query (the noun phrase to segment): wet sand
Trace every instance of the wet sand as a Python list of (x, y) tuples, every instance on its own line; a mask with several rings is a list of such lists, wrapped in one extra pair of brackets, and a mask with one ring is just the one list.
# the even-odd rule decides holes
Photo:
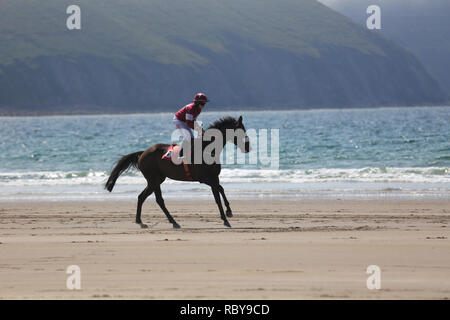
[[(152, 198), (144, 204), (142, 220), (150, 226), (144, 230), (133, 222), (136, 204), (132, 202), (106, 202), (0, 203), (0, 299), (448, 299), (450, 295), (450, 201), (231, 201), (234, 217), (229, 219), (233, 229), (223, 227), (214, 201), (182, 202), (166, 200), (166, 205), (182, 228), (178, 230), (173, 229)], [(66, 286), (67, 275), (66, 270), (69, 265), (78, 265), (81, 270), (81, 290), (69, 290)], [(370, 264), (381, 268), (381, 289), (369, 290), (365, 282), (369, 276), (365, 271)]]

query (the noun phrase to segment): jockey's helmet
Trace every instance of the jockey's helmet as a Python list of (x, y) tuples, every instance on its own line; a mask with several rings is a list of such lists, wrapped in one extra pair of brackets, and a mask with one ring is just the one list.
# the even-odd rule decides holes
[(205, 94), (201, 93), (197, 93), (194, 98), (193, 102), (195, 102), (199, 103), (204, 102), (204, 103), (209, 102), (209, 101)]

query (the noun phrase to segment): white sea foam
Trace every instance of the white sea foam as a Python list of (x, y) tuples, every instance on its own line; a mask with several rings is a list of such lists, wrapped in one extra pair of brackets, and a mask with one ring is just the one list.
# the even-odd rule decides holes
[[(390, 183), (437, 183), (450, 184), (450, 168), (446, 167), (408, 168), (400, 168), (370, 168), (348, 169), (330, 168), (301, 170), (297, 169), (275, 170), (239, 169), (222, 169), (220, 177), (221, 181), (227, 183), (278, 183), (294, 183), (341, 182)], [(0, 173), (0, 186), (31, 186), (98, 185), (104, 184), (108, 178), (108, 173), (99, 171), (78, 172), (44, 171), (42, 172), (18, 172)], [(125, 174), (119, 178), (118, 183), (126, 185), (142, 184), (145, 180), (140, 172), (133, 171)], [(167, 179), (167, 183), (179, 184), (183, 182)]]
[[(429, 168), (377, 168), (343, 169), (279, 170), (223, 169), (220, 178), (229, 199), (382, 199), (397, 198), (410, 199), (425, 198), (448, 199), (450, 195), (450, 168), (431, 167)], [(108, 177), (108, 173), (99, 171), (77, 172), (46, 172), (18, 172), (0, 173), (0, 201), (62, 201), (71, 200), (75, 201), (102, 200), (135, 200), (146, 184), (144, 177), (138, 171), (130, 171), (120, 177), (112, 193), (107, 192), (103, 187)], [(211, 199), (211, 190), (207, 185), (175, 181), (168, 179), (162, 186), (164, 197), (181, 200), (197, 199)]]

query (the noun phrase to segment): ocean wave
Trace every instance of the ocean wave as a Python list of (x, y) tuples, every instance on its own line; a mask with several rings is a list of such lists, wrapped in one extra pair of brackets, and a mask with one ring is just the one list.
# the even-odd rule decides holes
[[(297, 169), (272, 170), (244, 169), (222, 169), (220, 177), (221, 181), (227, 183), (256, 183), (261, 182), (268, 183), (296, 183), (341, 182), (389, 183), (393, 182), (410, 183), (450, 183), (450, 167), (411, 167), (407, 168), (395, 167), (367, 167), (365, 168), (354, 168), (350, 169), (334, 168), (310, 169), (303, 170)], [(0, 173), (0, 186), (34, 186), (57, 185), (100, 185), (105, 183), (110, 173), (103, 171), (82, 171), (78, 172), (48, 171), (40, 172), (8, 172)], [(126, 185), (145, 184), (145, 180), (141, 173), (136, 171), (129, 171), (119, 178), (118, 183)], [(173, 184), (184, 183), (168, 179), (166, 183)]]
[(450, 183), (450, 169), (446, 167), (408, 168), (389, 167), (383, 168), (368, 167), (368, 168), (347, 169), (331, 168), (300, 170), (241, 170), (237, 169), (233, 170), (223, 170), (221, 177), (221, 181), (240, 182), (289, 182), (293, 183), (324, 182), (366, 182), (387, 183), (391, 182), (414, 183)]

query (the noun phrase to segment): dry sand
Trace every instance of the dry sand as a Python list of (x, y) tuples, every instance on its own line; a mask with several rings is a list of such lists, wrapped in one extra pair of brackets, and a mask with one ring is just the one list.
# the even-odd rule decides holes
[[(0, 298), (5, 299), (143, 299), (423, 299), (448, 299), (450, 295), (450, 242), (449, 237), (450, 201), (231, 201), (234, 217), (230, 219), (233, 229), (226, 229), (221, 222), (214, 201), (194, 202), (165, 201), (168, 207), (183, 229), (173, 230), (152, 198), (144, 204), (143, 219), (151, 228), (143, 229), (134, 223), (135, 202), (41, 203), (0, 203)], [(67, 290), (66, 285), (66, 267), (77, 264), (81, 269), (81, 290)], [(366, 285), (368, 265), (378, 265), (381, 269), (381, 290), (369, 290)]]

